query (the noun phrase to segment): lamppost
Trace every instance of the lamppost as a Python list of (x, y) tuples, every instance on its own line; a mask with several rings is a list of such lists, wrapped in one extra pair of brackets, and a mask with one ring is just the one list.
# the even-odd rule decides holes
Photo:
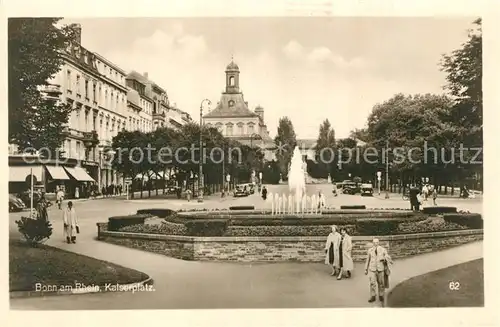
[(208, 99), (203, 99), (200, 105), (200, 135), (199, 139), (200, 147), (199, 170), (198, 183), (198, 202), (203, 202), (203, 161), (202, 157), (203, 151), (203, 139), (202, 135), (203, 129), (203, 105), (206, 101), (209, 107), (211, 105), (211, 101)]
[(387, 139), (386, 144), (386, 173), (385, 186), (386, 190), (385, 195), (385, 199), (389, 199), (389, 189), (388, 191), (389, 185), (389, 158), (388, 156), (389, 142)]

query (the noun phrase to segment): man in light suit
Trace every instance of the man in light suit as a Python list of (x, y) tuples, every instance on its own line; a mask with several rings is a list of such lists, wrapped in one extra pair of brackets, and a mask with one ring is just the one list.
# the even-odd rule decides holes
[(382, 303), (384, 300), (385, 288), (385, 281), (386, 267), (388, 264), (392, 264), (392, 260), (388, 254), (386, 249), (379, 245), (379, 240), (375, 238), (373, 241), (373, 246), (368, 250), (367, 257), (365, 265), (365, 274), (367, 274), (369, 278), (370, 286), (370, 298), (368, 302), (374, 302), (376, 298), (377, 287), (378, 291), (379, 299)]

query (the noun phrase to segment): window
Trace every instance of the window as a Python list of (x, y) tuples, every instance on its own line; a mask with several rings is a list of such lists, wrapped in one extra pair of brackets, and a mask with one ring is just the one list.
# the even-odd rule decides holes
[(107, 107), (107, 102), (108, 94), (107, 90), (105, 90), (104, 97), (104, 106)]
[(250, 134), (254, 134), (254, 125), (253, 123), (249, 123), (247, 127), (247, 134), (252, 135)]
[(242, 135), (244, 134), (243, 131), (243, 123), (238, 123), (237, 127), (237, 131), (238, 135)]
[(89, 96), (89, 81), (87, 80), (85, 80), (85, 97), (88, 98)]
[(94, 82), (93, 87), (93, 93), (92, 91), (93, 96), (93, 100), (96, 101), (96, 85)]
[(76, 90), (77, 94), (80, 94), (81, 90), (80, 89), (80, 77), (81, 76), (77, 75), (76, 84)]
[(233, 134), (233, 125), (234, 124), (230, 123), (226, 125), (226, 135), (228, 136), (232, 136)]
[(80, 108), (77, 108), (76, 111), (76, 129), (79, 130), (80, 130)]
[(235, 78), (234, 76), (230, 76), (229, 81), (230, 86), (234, 86), (235, 84)]
[(86, 110), (85, 113), (85, 130), (87, 133), (88, 129), (89, 111)]
[(67, 89), (70, 90), (72, 89), (72, 85), (71, 72), (69, 69), (67, 72)]
[(80, 159), (81, 144), (80, 141), (76, 141), (76, 156), (74, 156), (78, 159)]
[(230, 106), (228, 107), (233, 107), (235, 103), (233, 100), (230, 100), (228, 104)]

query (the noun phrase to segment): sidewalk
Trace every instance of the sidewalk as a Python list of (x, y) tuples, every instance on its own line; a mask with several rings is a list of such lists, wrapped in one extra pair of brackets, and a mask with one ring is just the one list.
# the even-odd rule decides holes
[[(53, 246), (117, 264), (147, 273), (154, 279), (155, 292), (131, 293), (109, 293), (22, 299), (11, 299), (11, 309), (42, 309), (52, 310), (69, 309), (74, 310), (97, 309), (203, 309), (226, 308), (322, 308), (345, 307), (376, 307), (381, 305), (378, 301), (373, 304), (368, 303), (368, 280), (364, 273), (363, 263), (355, 264), (352, 278), (339, 281), (329, 275), (329, 268), (321, 263), (238, 263), (185, 261), (102, 242), (95, 239), (96, 229), (84, 228), (76, 245), (63, 243), (62, 233), (57, 228), (47, 244)], [(447, 250), (395, 261), (391, 278), (392, 287), (408, 278), (446, 267), (482, 257), (482, 242), (476, 242)]]

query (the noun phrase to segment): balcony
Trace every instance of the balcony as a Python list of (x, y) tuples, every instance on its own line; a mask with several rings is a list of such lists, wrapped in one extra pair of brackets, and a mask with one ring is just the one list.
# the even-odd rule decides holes
[(165, 121), (166, 114), (163, 112), (159, 113), (153, 113), (153, 120), (158, 120)]
[(62, 93), (60, 85), (52, 84), (48, 84), (50, 85), (46, 85), (40, 86), (39, 90), (44, 94), (44, 98), (51, 100), (58, 101)]
[(92, 148), (96, 146), (99, 144), (98, 133), (94, 130), (90, 132), (83, 132), (83, 141), (86, 148)]
[(103, 139), (99, 141), (99, 147), (104, 148), (111, 147), (112, 143), (112, 141), (108, 139)]

